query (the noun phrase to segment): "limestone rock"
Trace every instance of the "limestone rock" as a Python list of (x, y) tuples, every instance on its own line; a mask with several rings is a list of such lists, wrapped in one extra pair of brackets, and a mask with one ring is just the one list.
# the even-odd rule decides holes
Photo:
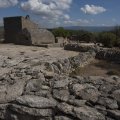
[(108, 116), (109, 116), (113, 118), (115, 118), (115, 120), (120, 120), (120, 111), (118, 110), (108, 110)]
[(77, 107), (81, 107), (85, 105), (86, 101), (87, 100), (83, 100), (73, 99), (69, 99), (68, 102), (70, 104)]
[(56, 102), (55, 101), (54, 102), (52, 98), (52, 100), (42, 97), (31, 95), (26, 95), (22, 96), (16, 99), (17, 102), (23, 105), (31, 107), (40, 108), (54, 108), (56, 106)]
[(73, 109), (74, 107), (73, 106), (66, 103), (61, 103), (57, 105), (57, 109), (62, 112), (69, 115), (73, 115)]
[(64, 116), (55, 116), (55, 120), (72, 120), (74, 119)]
[(32, 108), (20, 105), (13, 104), (9, 106), (9, 109), (13, 111), (23, 115), (27, 114), (33, 116), (38, 116), (45, 117), (52, 116), (53, 112), (52, 109), (48, 108), (49, 109), (44, 109)]
[(39, 79), (35, 80), (33, 79), (29, 81), (28, 82), (25, 88), (25, 92), (27, 93), (32, 92), (36, 92), (40, 90), (42, 85), (43, 80), (42, 82), (42, 80), (37, 80)]
[(66, 88), (68, 87), (69, 81), (70, 80), (66, 79), (64, 80), (54, 81), (54, 83), (53, 88), (57, 89), (61, 89)]
[(117, 101), (113, 99), (102, 97), (100, 97), (97, 102), (97, 103), (106, 107), (110, 109), (117, 109), (118, 108)]
[(73, 92), (75, 95), (80, 97), (84, 100), (95, 102), (97, 101), (98, 97), (100, 94), (96, 87), (93, 86), (89, 84), (74, 84), (73, 87)]
[(96, 111), (96, 109), (85, 106), (84, 107), (74, 108), (73, 113), (74, 113), (74, 117), (75, 116), (81, 120), (105, 120), (104, 114), (103, 116), (101, 113), (100, 113)]
[(68, 101), (69, 99), (69, 94), (68, 90), (62, 90), (54, 89), (53, 92), (53, 96), (56, 100), (57, 99), (61, 101)]
[(113, 91), (112, 96), (115, 97), (113, 98), (117, 100), (120, 105), (120, 89), (118, 90)]
[(20, 80), (18, 81), (17, 79), (16, 83), (15, 83), (12, 85), (3, 85), (1, 86), (0, 84), (0, 103), (5, 103), (10, 102), (14, 100), (18, 97), (21, 96), (24, 90), (25, 82), (24, 80)]

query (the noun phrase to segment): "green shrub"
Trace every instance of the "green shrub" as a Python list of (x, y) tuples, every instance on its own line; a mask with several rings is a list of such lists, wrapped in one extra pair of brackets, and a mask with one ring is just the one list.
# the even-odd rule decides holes
[(107, 32), (104, 32), (100, 33), (100, 34), (98, 38), (99, 42), (100, 42), (106, 47), (111, 47), (115, 46), (116, 42), (116, 35), (113, 33)]

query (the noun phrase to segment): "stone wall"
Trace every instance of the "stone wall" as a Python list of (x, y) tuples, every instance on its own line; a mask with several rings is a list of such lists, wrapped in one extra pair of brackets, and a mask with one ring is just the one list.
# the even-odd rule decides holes
[(5, 18), (4, 19), (4, 24), (5, 38), (5, 42), (8, 43), (14, 43), (16, 41), (16, 37), (17, 33), (19, 33), (21, 31), (22, 27), (21, 21), (21, 17), (7, 17)]
[(75, 51), (82, 52), (88, 52), (90, 50), (95, 50), (96, 49), (96, 45), (92, 44), (82, 43), (78, 43), (80, 44), (68, 44), (64, 46), (64, 49), (67, 50)]
[(97, 59), (101, 59), (109, 61), (112, 61), (116, 63), (120, 63), (120, 50), (112, 49), (107, 49), (103, 48), (97, 52), (96, 57)]
[(5, 42), (7, 42), (8, 44), (8, 42), (17, 44), (30, 45), (36, 45), (47, 44), (51, 44), (55, 43), (55, 39), (53, 34), (47, 30), (45, 29), (39, 29), (39, 26), (33, 22), (29, 19), (27, 19), (23, 17), (19, 16), (20, 17), (12, 17), (4, 18), (4, 22), (5, 36)]
[(120, 111), (119, 109), (120, 105), (120, 78), (116, 76), (108, 77), (93, 76), (85, 77), (78, 76), (74, 77), (69, 77), (65, 75), (45, 75), (37, 69), (28, 67), (26, 68), (17, 68), (11, 71), (11, 74), (1, 77), (1, 81), (0, 90), (1, 88), (0, 97), (0, 119), (3, 120), (120, 120)]
[(63, 59), (58, 60), (53, 62), (47, 61), (48, 62), (42, 61), (37, 61), (27, 57), (17, 58), (13, 59), (7, 56), (0, 56), (0, 67), (3, 69), (7, 68), (9, 72), (6, 73), (0, 76), (0, 120), (120, 120), (120, 77), (116, 76), (103, 77), (99, 76), (93, 76), (85, 77), (79, 76), (69, 77), (69, 73), (78, 67), (82, 67), (92, 61), (95, 57), (95, 52), (87, 52), (85, 53), (81, 53), (74, 57)]
[(116, 63), (120, 63), (120, 50), (116, 48), (106, 48), (100, 47), (96, 45), (89, 45), (75, 44), (69, 44), (65, 45), (64, 49), (67, 50), (75, 51), (84, 52), (82, 53), (90, 51), (94, 51), (96, 55), (95, 56), (96, 59), (107, 60), (108, 61), (112, 61)]

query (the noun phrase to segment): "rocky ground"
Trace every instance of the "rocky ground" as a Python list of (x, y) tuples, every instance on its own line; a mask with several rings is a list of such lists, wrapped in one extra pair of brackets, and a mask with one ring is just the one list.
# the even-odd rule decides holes
[(50, 48), (50, 49), (35, 47), (19, 46), (9, 45), (5, 45), (1, 44), (0, 47), (0, 71), (1, 69), (0, 78), (0, 120), (120, 120), (120, 77), (116, 76), (103, 77), (99, 76), (91, 76), (85, 77), (79, 76), (69, 77), (69, 73), (77, 67), (79, 66), (83, 67), (85, 65), (90, 63), (95, 57), (95, 53), (91, 52), (83, 53), (72, 52), (61, 50), (61, 48)]

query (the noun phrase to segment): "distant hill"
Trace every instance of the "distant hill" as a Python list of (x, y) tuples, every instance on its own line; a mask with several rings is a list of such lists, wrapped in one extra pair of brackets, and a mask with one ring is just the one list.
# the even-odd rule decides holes
[(73, 30), (84, 30), (92, 32), (96, 32), (109, 31), (115, 28), (113, 27), (115, 26), (67, 26), (69, 27), (64, 27), (64, 29)]

